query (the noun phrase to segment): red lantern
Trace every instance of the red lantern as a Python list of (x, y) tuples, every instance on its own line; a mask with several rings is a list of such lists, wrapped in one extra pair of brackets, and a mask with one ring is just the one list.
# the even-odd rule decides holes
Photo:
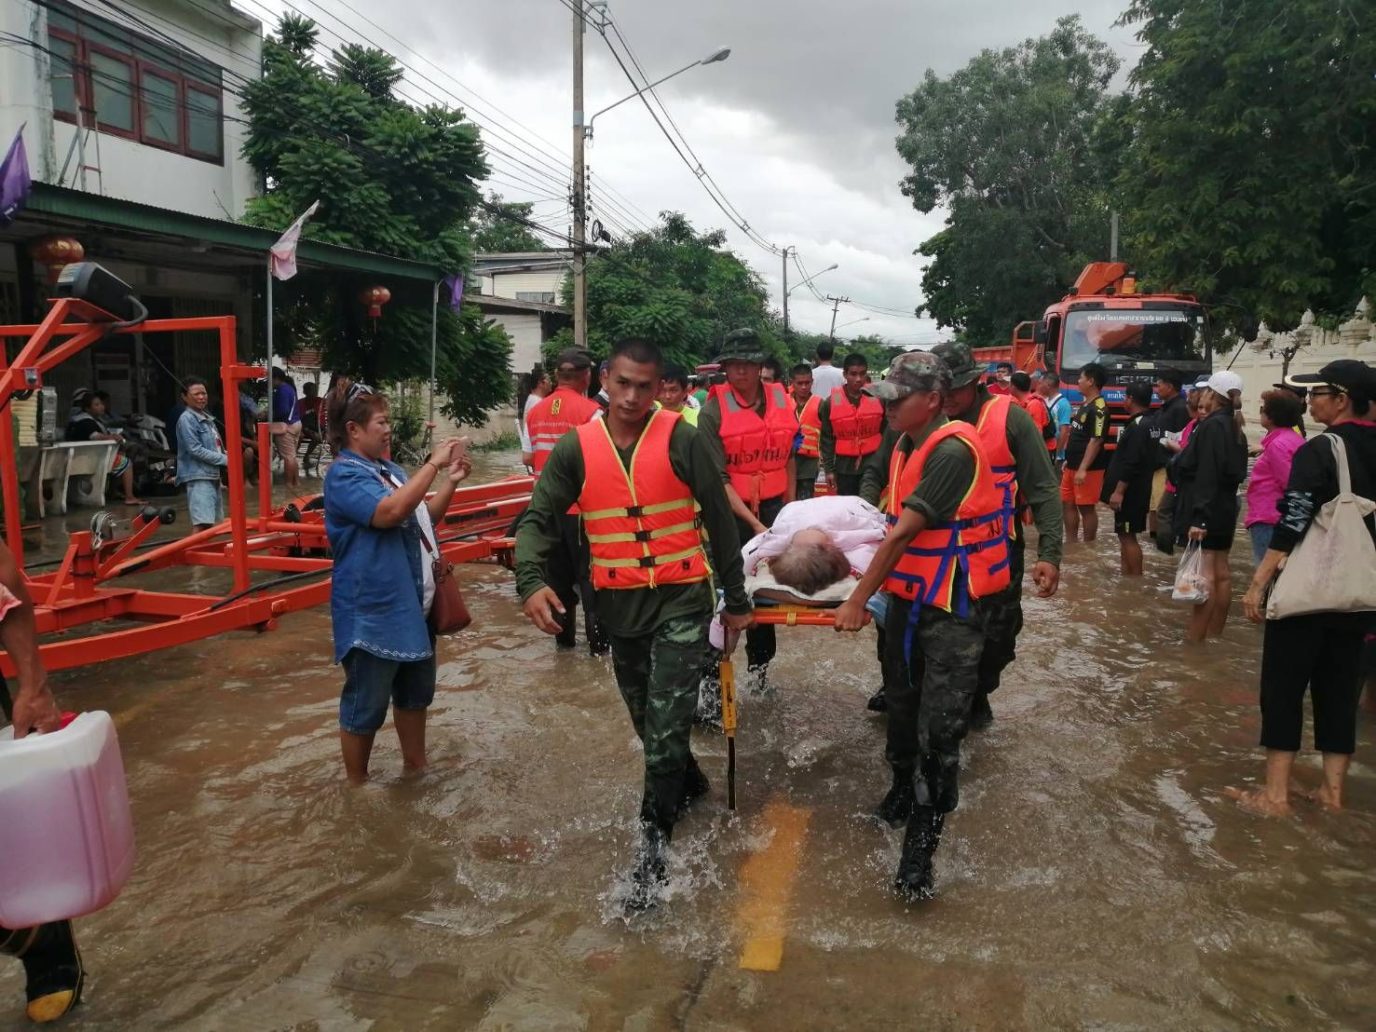
[(389, 302), (391, 298), (390, 290), (382, 286), (372, 286), (363, 289), (359, 295), (360, 302), (367, 307), (369, 317), (376, 320), (382, 315), (382, 306)]
[(62, 270), (66, 265), (81, 261), (84, 257), (84, 246), (74, 237), (50, 236), (34, 242), (30, 247), (31, 257), (48, 268), (49, 283), (56, 283)]

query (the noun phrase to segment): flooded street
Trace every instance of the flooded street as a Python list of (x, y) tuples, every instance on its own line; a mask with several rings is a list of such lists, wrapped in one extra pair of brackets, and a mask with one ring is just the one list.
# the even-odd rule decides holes
[[(430, 720), (431, 771), (405, 781), (390, 721), (378, 738), (372, 785), (352, 791), (343, 784), (336, 732), (340, 669), (332, 665), (328, 609), (288, 615), (274, 633), (238, 633), (143, 657), (54, 675), (64, 709), (107, 709), (118, 722), (140, 849), (132, 883), (109, 909), (77, 923), (89, 975), (86, 1002), (61, 1028), (262, 1030), (655, 1029), (1370, 1029), (1376, 1026), (1376, 740), (1369, 717), (1361, 724), (1348, 813), (1332, 815), (1303, 802), (1292, 820), (1267, 820), (1243, 813), (1221, 791), (1260, 778), (1256, 697), (1261, 635), (1235, 608), (1223, 641), (1198, 649), (1180, 644), (1187, 613), (1162, 593), (1174, 562), (1150, 551), (1143, 582), (1118, 579), (1116, 539), (1105, 533), (1094, 546), (1070, 548), (1057, 598), (1026, 601), (1027, 623), (987, 732), (967, 740), (961, 800), (937, 857), (937, 899), (904, 907), (888, 889), (902, 837), (867, 816), (888, 787), (881, 718), (864, 710), (878, 679), (871, 631), (842, 639), (827, 629), (781, 629), (770, 695), (742, 698), (737, 813), (725, 808), (725, 738), (698, 728), (693, 742), (713, 789), (676, 830), (670, 902), (628, 923), (618, 908), (634, 844), (642, 759), (606, 660), (559, 650), (520, 616), (509, 572), (483, 564), (462, 571), (475, 626), (440, 643), (439, 689)], [(0, 1028), (23, 1028), (20, 966), (0, 966)], [(1235, 597), (1247, 578), (1245, 537), (1233, 549)], [(483, 456), (485, 473), (501, 472), (514, 456)], [(1316, 784), (1317, 761), (1304, 753), (1299, 775)]]

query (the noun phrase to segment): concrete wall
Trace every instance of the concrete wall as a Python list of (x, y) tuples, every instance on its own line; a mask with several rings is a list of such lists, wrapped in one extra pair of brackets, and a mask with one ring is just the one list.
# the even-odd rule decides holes
[(505, 329), (512, 341), (510, 364), (513, 373), (518, 374), (529, 371), (535, 362), (540, 361), (542, 340), (541, 317), (538, 313), (495, 313), (490, 317)]
[(1215, 356), (1214, 369), (1230, 368), (1241, 376), (1244, 384), (1244, 409), (1250, 423), (1261, 393), (1281, 379), (1284, 348), (1298, 342), (1303, 346), (1294, 354), (1289, 370), (1291, 374), (1315, 373), (1327, 363), (1339, 359), (1356, 359), (1376, 368), (1376, 329), (1370, 320), (1370, 304), (1364, 299), (1353, 316), (1333, 332), (1316, 327), (1311, 313), (1306, 313), (1300, 327), (1289, 333), (1275, 334), (1263, 325), (1256, 340), (1244, 343), (1235, 355)]
[[(210, 62), (223, 67), (224, 165), (176, 154), (107, 133), (90, 135), (85, 163), (100, 165), (100, 175), (88, 171), (85, 188), (91, 192), (208, 217), (238, 219), (255, 190), (255, 176), (239, 153), (246, 127), (233, 120), (245, 117), (233, 91), (238, 76), (254, 79), (260, 76), (260, 30), (229, 26), (205, 13), (215, 0), (193, 3), (176, 0), (126, 0), (121, 6)], [(0, 147), (4, 147), (23, 123), (31, 173), (34, 179), (56, 184), (76, 131), (75, 125), (52, 118), (48, 55), (41, 49), (16, 44), (0, 48)], [(7, 0), (0, 4), (0, 30), (47, 46), (47, 9), (29, 0)], [(76, 6), (88, 8), (106, 21), (161, 43), (154, 33), (133, 27), (123, 16), (93, 0), (74, 0)], [(62, 185), (80, 188), (74, 156)]]

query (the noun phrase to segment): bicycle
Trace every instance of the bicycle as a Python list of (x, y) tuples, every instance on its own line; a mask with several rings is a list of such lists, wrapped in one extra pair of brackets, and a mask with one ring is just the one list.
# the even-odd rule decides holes
[(415, 467), (421, 465), (429, 456), (433, 448), (433, 439), (435, 423), (428, 421), (424, 424), (424, 429), (419, 441), (407, 441), (394, 445), (392, 457), (393, 461), (404, 467)]

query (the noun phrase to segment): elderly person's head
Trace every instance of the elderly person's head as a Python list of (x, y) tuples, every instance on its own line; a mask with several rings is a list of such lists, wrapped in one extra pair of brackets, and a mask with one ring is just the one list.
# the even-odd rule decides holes
[(783, 552), (770, 561), (770, 571), (777, 582), (805, 596), (813, 596), (849, 575), (851, 568), (845, 553), (821, 530), (811, 528), (796, 532), (790, 539)]

